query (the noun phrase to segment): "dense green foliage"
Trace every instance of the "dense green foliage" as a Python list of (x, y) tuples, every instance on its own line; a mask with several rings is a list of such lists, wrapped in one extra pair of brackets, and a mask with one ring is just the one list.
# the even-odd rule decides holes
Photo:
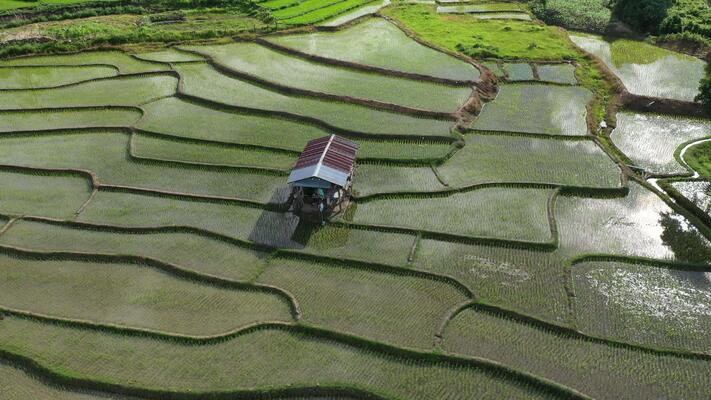
[(706, 141), (689, 148), (684, 155), (684, 160), (689, 166), (703, 177), (707, 179), (711, 180), (711, 141)]
[(707, 65), (705, 77), (701, 81), (699, 89), (699, 93), (695, 99), (696, 101), (700, 101), (702, 104), (706, 113), (711, 116), (711, 66)]
[(538, 18), (550, 24), (562, 26), (573, 29), (596, 32), (603, 32), (609, 23), (611, 16), (611, 12), (609, 6), (609, 0), (537, 0), (532, 3), (531, 8)]
[(654, 34), (680, 34), (679, 38), (707, 40), (711, 40), (711, 5), (705, 0), (615, 0), (614, 11), (615, 16), (637, 30)]

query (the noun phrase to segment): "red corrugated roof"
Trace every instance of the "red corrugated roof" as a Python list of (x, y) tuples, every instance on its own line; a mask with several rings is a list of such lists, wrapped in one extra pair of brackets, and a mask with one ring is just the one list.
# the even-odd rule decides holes
[(295, 170), (321, 163), (331, 168), (347, 173), (351, 172), (355, 162), (358, 144), (335, 135), (331, 135), (309, 141), (302, 152), (293, 170)]

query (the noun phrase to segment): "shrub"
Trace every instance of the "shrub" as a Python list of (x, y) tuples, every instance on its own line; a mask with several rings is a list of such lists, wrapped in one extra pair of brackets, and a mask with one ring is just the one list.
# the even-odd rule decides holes
[(667, 11), (672, 4), (670, 0), (617, 0), (614, 6), (614, 10), (615, 16), (635, 29), (642, 32), (657, 33), (661, 23), (667, 15)]
[(596, 32), (603, 32), (607, 26), (611, 16), (611, 12), (609, 8), (609, 0), (538, 0), (533, 4), (532, 9), (536, 16), (547, 23), (575, 29)]
[(702, 80), (699, 87), (700, 93), (696, 96), (695, 100), (701, 102), (707, 115), (711, 115), (711, 66), (707, 65), (706, 70), (706, 76)]

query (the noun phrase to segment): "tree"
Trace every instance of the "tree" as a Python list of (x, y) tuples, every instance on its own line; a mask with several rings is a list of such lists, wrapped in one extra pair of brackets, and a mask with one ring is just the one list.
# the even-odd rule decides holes
[(656, 33), (659, 31), (659, 27), (661, 23), (667, 15), (667, 9), (672, 5), (671, 0), (616, 0), (614, 8), (614, 14), (620, 20), (626, 23), (636, 30), (643, 32)]
[(709, 115), (711, 115), (711, 65), (706, 65), (706, 75), (701, 81), (699, 89), (700, 93), (696, 96), (695, 100), (701, 102), (705, 111)]

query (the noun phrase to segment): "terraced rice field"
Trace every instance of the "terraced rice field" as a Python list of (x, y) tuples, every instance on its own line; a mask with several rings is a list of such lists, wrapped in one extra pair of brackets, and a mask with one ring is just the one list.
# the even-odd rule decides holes
[[(270, 398), (275, 399), (532, 399), (705, 398), (711, 365), (709, 272), (711, 268), (710, 231), (698, 215), (658, 191), (665, 183), (631, 175), (625, 164), (635, 164), (707, 209), (709, 196), (691, 196), (708, 183), (684, 163), (682, 147), (708, 136), (707, 121), (620, 112), (612, 139), (619, 152), (613, 154), (590, 129), (587, 107), (594, 95), (578, 83), (575, 63), (485, 62), (502, 80), (495, 94), (475, 61), (425, 46), (385, 19), (375, 17), (338, 30), (269, 35), (254, 41), (214, 45), (191, 44), (136, 55), (111, 50), (0, 60), (0, 399)], [(306, 141), (335, 133), (360, 144), (350, 207), (324, 225), (287, 212), (287, 177)], [(262, 2), (283, 26), (329, 20), (331, 28), (371, 12), (382, 3), (321, 0), (273, 0)], [(516, 10), (508, 3), (494, 7), (497, 13)]]
[[(571, 39), (582, 49), (600, 58), (621, 80), (629, 92), (638, 95), (688, 101), (692, 101), (698, 91), (699, 82), (703, 77), (705, 62), (696, 58), (658, 48), (642, 42), (625, 43), (625, 40), (609, 43), (599, 37), (588, 35), (584, 36), (570, 35)], [(634, 47), (634, 52), (629, 50)]]

